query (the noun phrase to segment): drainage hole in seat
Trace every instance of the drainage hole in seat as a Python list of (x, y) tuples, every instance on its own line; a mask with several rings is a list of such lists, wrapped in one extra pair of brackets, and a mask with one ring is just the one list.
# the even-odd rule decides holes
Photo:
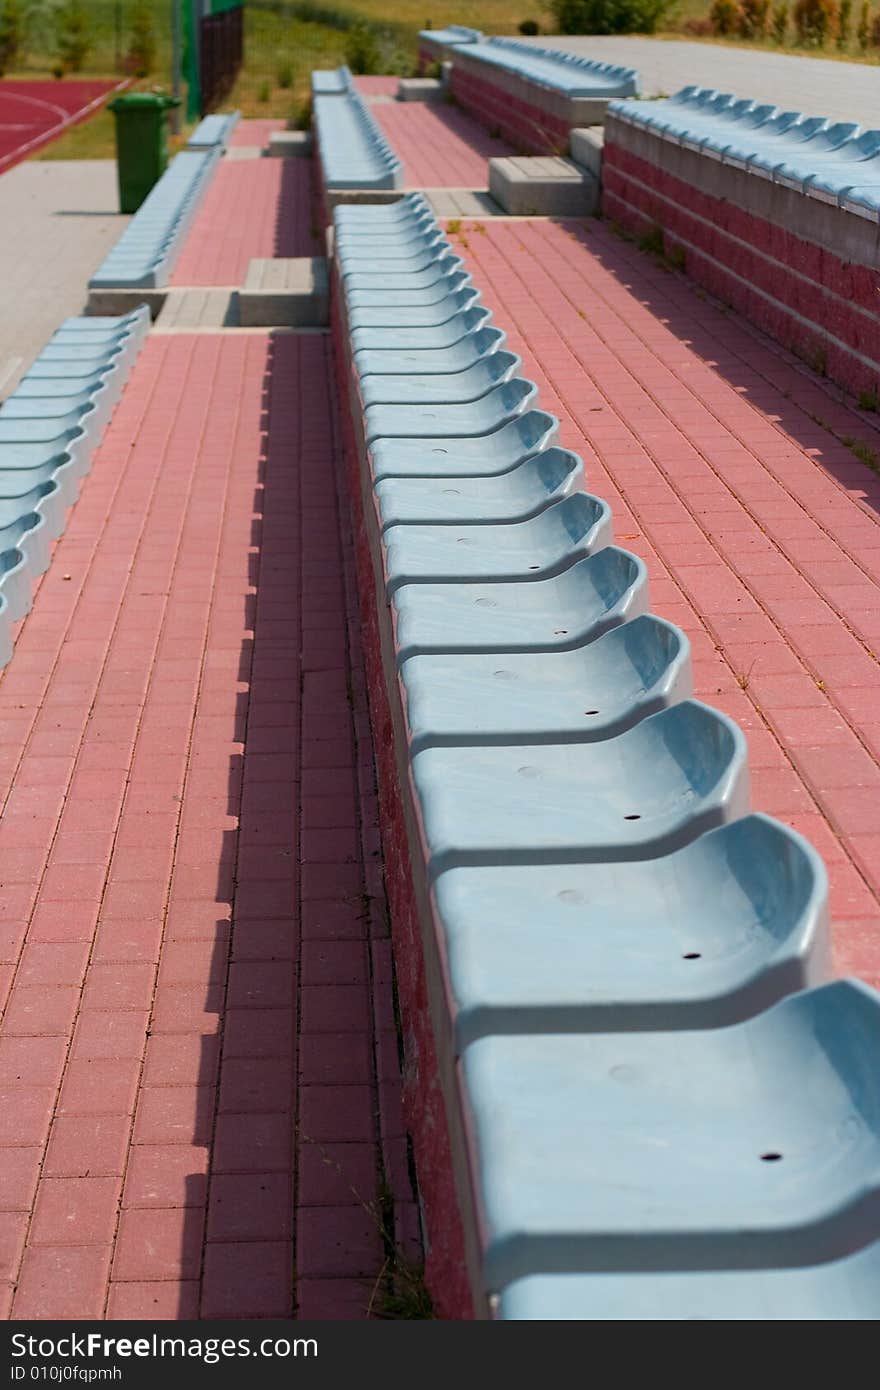
[(780, 1161), (783, 1156), (780, 1152), (770, 1151), (760, 1155), (761, 1160), (765, 1162), (773, 1162)]
[(597, 709), (592, 709), (588, 710), (584, 710), (584, 714), (588, 716), (594, 716), (599, 714), (601, 712)]
[(702, 953), (694, 952), (690, 952), (684, 954), (682, 958), (686, 960), (694, 960), (702, 958)]
[(567, 635), (568, 630), (564, 629), (554, 630), (554, 635)]
[(623, 817), (628, 821), (635, 821), (641, 818), (641, 814), (630, 814)]

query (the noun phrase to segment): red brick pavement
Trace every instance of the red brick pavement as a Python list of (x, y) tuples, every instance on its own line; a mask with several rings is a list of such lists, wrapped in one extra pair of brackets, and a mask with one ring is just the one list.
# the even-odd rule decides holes
[(251, 147), (262, 148), (268, 145), (269, 135), (286, 128), (286, 122), (280, 119), (259, 118), (241, 119), (236, 125), (228, 142), (230, 147)]
[(404, 186), (411, 188), (436, 188), (451, 187), (484, 189), (488, 187), (488, 158), (514, 153), (509, 145), (488, 133), (471, 117), (451, 105), (440, 103), (393, 103), (371, 105), (371, 112), (404, 165)]
[(875, 416), (856, 409), (763, 336), (598, 224), (488, 221), (466, 224), (457, 240), (488, 303), (541, 390), (541, 405), (562, 417), (564, 442), (584, 455), (588, 485), (614, 507), (616, 538), (647, 560), (655, 610), (681, 625), (691, 637), (697, 693), (737, 719), (749, 737), (755, 805), (803, 831), (824, 855), (831, 874), (835, 957), (838, 968), (880, 985), (880, 477), (860, 462), (844, 439), (880, 456), (880, 435)]
[(0, 683), (0, 866), (0, 1004), (0, 1295), (3, 1315), (24, 1318), (363, 1317), (386, 1255), (374, 1202), (383, 1170), (393, 1183), (398, 1233), (414, 1230), (406, 1169), (370, 742), (344, 520), (337, 511), (327, 338), (255, 335), (155, 336), (140, 358)]
[(242, 286), (251, 258), (292, 257), (317, 254), (318, 243), (312, 232), (311, 161), (297, 158), (226, 160), (219, 164), (190, 231), (171, 280), (174, 286)]

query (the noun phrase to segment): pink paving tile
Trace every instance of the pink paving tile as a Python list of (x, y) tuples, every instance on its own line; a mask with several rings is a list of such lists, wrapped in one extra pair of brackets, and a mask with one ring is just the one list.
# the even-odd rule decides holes
[(96, 1319), (102, 1316), (106, 1298), (108, 1276), (112, 1251), (108, 1246), (29, 1248), (24, 1256), (12, 1313), (16, 1320), (43, 1319)]
[(106, 1315), (108, 1320), (154, 1321), (193, 1320), (198, 1319), (200, 1286), (199, 1281), (157, 1280), (146, 1282), (111, 1282)]
[(264, 148), (268, 141), (269, 135), (285, 128), (285, 121), (278, 119), (254, 118), (247, 118), (239, 121), (234, 128), (228, 143), (232, 147), (253, 147)]
[(281, 1241), (257, 1241), (249, 1243), (232, 1242), (210, 1242), (205, 1253), (201, 1316), (207, 1318), (291, 1317), (293, 1299), (293, 1254), (291, 1244)]
[(249, 159), (221, 161), (188, 235), (172, 278), (173, 285), (211, 286), (243, 286), (250, 259), (316, 255), (316, 244), (311, 229), (311, 161), (300, 159)]
[(78, 1246), (91, 1244), (105, 1246), (112, 1242), (116, 1221), (116, 1206), (122, 1179), (116, 1176), (96, 1177), (80, 1177), (44, 1178), (40, 1185), (28, 1239), (30, 1245), (55, 1247), (68, 1244)]
[[(28, 1317), (109, 1317), (281, 1316), (293, 1309), (295, 1222), (288, 1186), (294, 1172), (297, 1092), (295, 1029), (301, 1008), (327, 1044), (303, 1043), (316, 1123), (333, 1108), (319, 1088), (338, 1084), (346, 1132), (362, 1132), (377, 1106), (368, 1063), (372, 1011), (363, 985), (300, 1000), (295, 970), (301, 918), (319, 949), (365, 937), (362, 902), (369, 871), (359, 861), (311, 864), (302, 883), (297, 868), (301, 783), (313, 798), (310, 833), (350, 831), (356, 757), (348, 724), (344, 768), (329, 766), (326, 754), (302, 777), (297, 690), (315, 693), (316, 746), (331, 745), (349, 676), (339, 568), (349, 563), (337, 525), (328, 343), (323, 339), (181, 336), (147, 341), (55, 558), (76, 578), (76, 589), (50, 567), (0, 683), (4, 770), (12, 778), (35, 720), (17, 707), (43, 691), (36, 735), (0, 831), (0, 853), (8, 867), (0, 939), (13, 952), (0, 984), (6, 988), (25, 945), (0, 1046), (0, 1144), (12, 1144), (0, 1199), (14, 1205), (6, 1259), (16, 1264), (30, 1207), (35, 1239), (79, 1242), (26, 1249), (14, 1313)], [(199, 253), (212, 274), (236, 274), (249, 255), (274, 253), (274, 216), (286, 237), (298, 237), (310, 218), (299, 175), (243, 160), (251, 168), (254, 196), (225, 207), (223, 237)], [(317, 950), (309, 967), (344, 980), (364, 978), (355, 955)], [(382, 1266), (382, 1247), (360, 1237), (358, 1258), (373, 1282)], [(216, 1182), (207, 1250), (203, 1219), (212, 1144)], [(363, 1170), (378, 1171), (373, 1135), (359, 1141)], [(348, 1200), (325, 1187), (324, 1207), (337, 1208)], [(254, 549), (254, 497), (263, 517), (258, 548)], [(71, 796), (62, 808), (60, 782), (71, 775)], [(120, 1190), (124, 1212), (113, 1247)]]
[(298, 1316), (301, 1320), (329, 1321), (352, 1321), (369, 1318), (373, 1300), (375, 1281), (322, 1278), (299, 1279), (297, 1286)]
[(128, 1209), (121, 1212), (113, 1266), (113, 1279), (145, 1281), (156, 1279), (169, 1279), (184, 1282), (198, 1277), (202, 1250), (204, 1217), (201, 1207), (179, 1207), (164, 1209), (150, 1207), (146, 1209)]
[(453, 106), (395, 102), (371, 106), (371, 113), (403, 163), (405, 186), (412, 188), (441, 188), (450, 187), (484, 189), (488, 187), (488, 158), (516, 153), (509, 145), (489, 134), (470, 117)]

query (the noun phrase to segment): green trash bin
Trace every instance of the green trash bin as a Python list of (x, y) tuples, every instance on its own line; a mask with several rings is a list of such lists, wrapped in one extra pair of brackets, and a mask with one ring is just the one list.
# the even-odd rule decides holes
[(145, 92), (132, 92), (119, 95), (107, 105), (115, 117), (120, 212), (135, 213), (167, 167), (168, 151), (167, 110), (181, 103), (176, 99), (159, 93)]

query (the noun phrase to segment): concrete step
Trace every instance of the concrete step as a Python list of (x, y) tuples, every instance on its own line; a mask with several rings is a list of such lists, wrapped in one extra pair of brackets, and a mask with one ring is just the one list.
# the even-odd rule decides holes
[(327, 262), (323, 257), (270, 258), (254, 258), (250, 262), (244, 286), (239, 295), (239, 316), (242, 327), (290, 326), (295, 327), (322, 327), (329, 323), (329, 302)]
[(489, 193), (505, 212), (512, 215), (561, 216), (590, 216), (598, 212), (599, 182), (593, 175), (570, 159), (553, 156), (493, 158), (489, 160)]

